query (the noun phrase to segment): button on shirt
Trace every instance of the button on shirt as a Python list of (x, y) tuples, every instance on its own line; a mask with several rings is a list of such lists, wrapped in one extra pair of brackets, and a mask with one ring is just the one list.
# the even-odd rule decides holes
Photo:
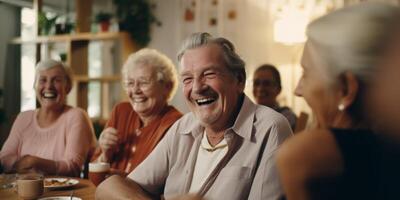
[[(233, 126), (225, 131), (224, 137), (228, 144), (230, 143), (232, 138), (240, 138), (242, 142), (240, 147), (229, 161), (222, 169), (211, 186), (206, 192), (204, 197), (211, 200), (216, 199), (223, 199), (240, 200), (244, 199), (261, 200), (278, 199), (283, 194), (276, 167), (275, 154), (280, 144), (287, 138), (292, 135), (292, 131), (288, 122), (282, 115), (271, 109), (264, 106), (256, 105), (245, 96), (239, 113)], [(195, 169), (197, 157), (202, 139), (204, 129), (192, 113), (188, 113), (175, 123), (169, 130), (166, 135), (149, 156), (133, 171), (127, 176), (152, 195), (159, 196), (163, 194), (166, 199), (189, 193), (190, 187)]]

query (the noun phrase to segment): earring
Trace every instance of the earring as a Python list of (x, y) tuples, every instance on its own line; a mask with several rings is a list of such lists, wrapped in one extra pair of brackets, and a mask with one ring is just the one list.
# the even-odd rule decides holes
[(345, 109), (344, 103), (343, 105), (342, 103), (338, 105), (338, 110), (340, 111), (344, 111)]

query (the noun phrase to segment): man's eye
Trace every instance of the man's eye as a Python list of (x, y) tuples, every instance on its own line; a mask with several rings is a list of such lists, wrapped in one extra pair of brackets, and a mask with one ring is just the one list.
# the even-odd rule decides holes
[(192, 82), (193, 78), (189, 77), (185, 77), (187, 78), (183, 78), (182, 82), (184, 83), (182, 84), (190, 84)]
[(217, 76), (216, 73), (212, 72), (208, 72), (207, 74), (206, 72), (204, 76), (207, 78), (215, 78)]

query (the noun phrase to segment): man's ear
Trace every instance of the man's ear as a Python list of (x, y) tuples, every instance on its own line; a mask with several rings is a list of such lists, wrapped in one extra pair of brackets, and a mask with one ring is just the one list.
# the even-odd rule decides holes
[(243, 87), (242, 90), (244, 90), (246, 83), (246, 75), (243, 73), (237, 73), (236, 76), (239, 84)]
[(359, 91), (359, 82), (355, 75), (354, 74), (350, 72), (347, 72), (343, 74), (341, 78), (342, 80), (342, 96), (340, 102), (342, 104), (347, 108), (351, 106), (354, 102), (356, 98)]

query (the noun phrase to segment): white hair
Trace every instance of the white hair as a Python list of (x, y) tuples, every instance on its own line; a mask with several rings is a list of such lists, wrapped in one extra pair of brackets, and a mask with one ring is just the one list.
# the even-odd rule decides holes
[(325, 67), (327, 67), (325, 71), (331, 81), (337, 81), (338, 76), (348, 71), (351, 72), (363, 83), (367, 82), (373, 74), (377, 63), (381, 57), (389, 41), (393, 36), (394, 29), (400, 25), (400, 8), (386, 4), (380, 3), (363, 3), (358, 5), (347, 7), (336, 11), (322, 17), (312, 22), (307, 29), (308, 42), (316, 48), (317, 56), (322, 60)]
[(130, 55), (124, 64), (121, 71), (122, 72), (123, 80), (126, 80), (128, 72), (133, 69), (137, 67), (143, 67), (141, 66), (151, 67), (156, 71), (157, 81), (165, 83), (170, 83), (172, 87), (169, 92), (167, 98), (169, 102), (174, 95), (176, 91), (178, 82), (177, 76), (177, 72), (175, 66), (171, 60), (165, 55), (158, 51), (154, 49), (144, 48)]
[(400, 8), (386, 4), (380, 3), (362, 3), (357, 5), (344, 8), (331, 13), (316, 20), (309, 25), (307, 29), (308, 43), (311, 47), (315, 47), (314, 51), (316, 59), (322, 61), (321, 65), (324, 74), (327, 78), (326, 86), (332, 86), (341, 84), (344, 80), (343, 75), (348, 72), (352, 73), (358, 81), (359, 85), (354, 103), (346, 109), (356, 123), (362, 123), (366, 116), (364, 103), (365, 99), (365, 93), (379, 64), (387, 50), (390, 43), (398, 32), (400, 21)]
[(62, 62), (51, 59), (40, 60), (36, 65), (35, 72), (35, 77), (34, 86), (36, 86), (39, 72), (47, 70), (55, 67), (59, 67), (64, 71), (66, 83), (67, 83), (67, 92), (68, 94), (71, 89), (73, 84), (72, 83), (72, 71), (70, 67), (65, 66)]

